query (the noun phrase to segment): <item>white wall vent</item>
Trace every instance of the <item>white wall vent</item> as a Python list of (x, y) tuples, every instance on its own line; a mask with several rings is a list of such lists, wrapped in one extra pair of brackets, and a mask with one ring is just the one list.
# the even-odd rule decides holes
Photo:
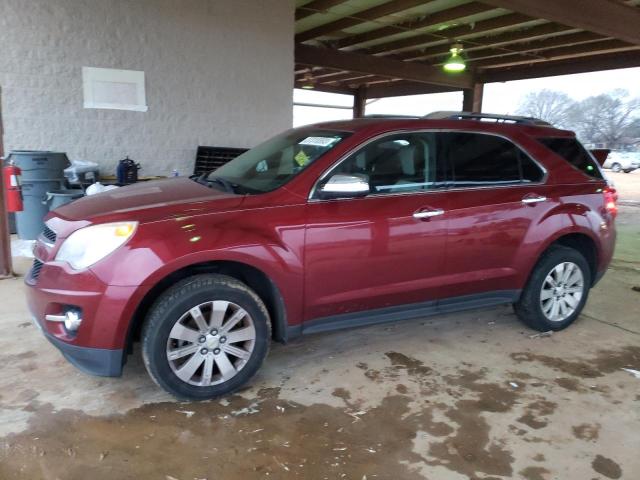
[(82, 67), (84, 99), (84, 108), (97, 109), (113, 109), (146, 112), (148, 108), (146, 103), (145, 84), (145, 75), (143, 71), (124, 70), (103, 68)]

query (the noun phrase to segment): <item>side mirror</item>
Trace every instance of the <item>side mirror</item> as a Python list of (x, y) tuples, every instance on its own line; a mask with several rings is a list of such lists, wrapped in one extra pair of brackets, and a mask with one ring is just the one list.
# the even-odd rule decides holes
[(339, 174), (335, 174), (328, 181), (321, 186), (318, 192), (319, 198), (324, 199), (350, 198), (363, 197), (370, 193), (370, 187), (367, 179), (360, 176)]

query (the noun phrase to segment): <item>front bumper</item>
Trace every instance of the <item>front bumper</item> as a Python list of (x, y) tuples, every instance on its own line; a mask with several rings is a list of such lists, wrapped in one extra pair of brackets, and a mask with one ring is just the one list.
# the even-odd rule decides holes
[[(31, 271), (25, 279), (27, 302), (33, 321), (51, 343), (58, 348), (67, 360), (81, 370), (92, 375), (105, 376), (120, 376), (126, 359), (125, 348), (127, 334), (132, 314), (128, 304), (137, 288), (131, 287), (110, 286), (101, 282), (90, 270), (74, 271), (65, 264), (58, 262), (50, 262), (41, 266), (36, 279)], [(81, 311), (82, 322), (76, 334), (69, 333), (61, 322), (53, 322), (45, 319), (47, 315), (60, 315), (68, 306)]]
[(40, 329), (43, 334), (62, 354), (70, 363), (80, 370), (88, 374), (97, 376), (114, 377), (121, 376), (125, 357), (123, 349), (105, 349), (85, 347), (70, 344), (63, 341), (43, 330), (37, 319), (33, 317), (32, 321)]

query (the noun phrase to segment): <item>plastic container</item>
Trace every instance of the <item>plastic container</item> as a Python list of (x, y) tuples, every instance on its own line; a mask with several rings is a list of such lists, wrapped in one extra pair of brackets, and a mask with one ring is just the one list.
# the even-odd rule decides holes
[(70, 164), (66, 154), (60, 152), (19, 150), (10, 152), (6, 162), (17, 165), (22, 171), (21, 180), (24, 211), (16, 213), (16, 228), (19, 239), (31, 240), (36, 239), (44, 227), (43, 219), (50, 209), (47, 200), (47, 192), (63, 189), (65, 181), (64, 171)]
[(78, 189), (62, 189), (47, 192), (47, 199), (49, 211), (52, 211), (61, 206), (81, 197), (85, 196), (84, 190)]

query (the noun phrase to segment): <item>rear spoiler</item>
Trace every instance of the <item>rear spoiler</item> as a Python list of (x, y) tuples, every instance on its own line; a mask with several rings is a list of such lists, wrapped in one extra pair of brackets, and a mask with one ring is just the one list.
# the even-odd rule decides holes
[(591, 149), (590, 151), (601, 167), (603, 165), (611, 151), (610, 149)]

